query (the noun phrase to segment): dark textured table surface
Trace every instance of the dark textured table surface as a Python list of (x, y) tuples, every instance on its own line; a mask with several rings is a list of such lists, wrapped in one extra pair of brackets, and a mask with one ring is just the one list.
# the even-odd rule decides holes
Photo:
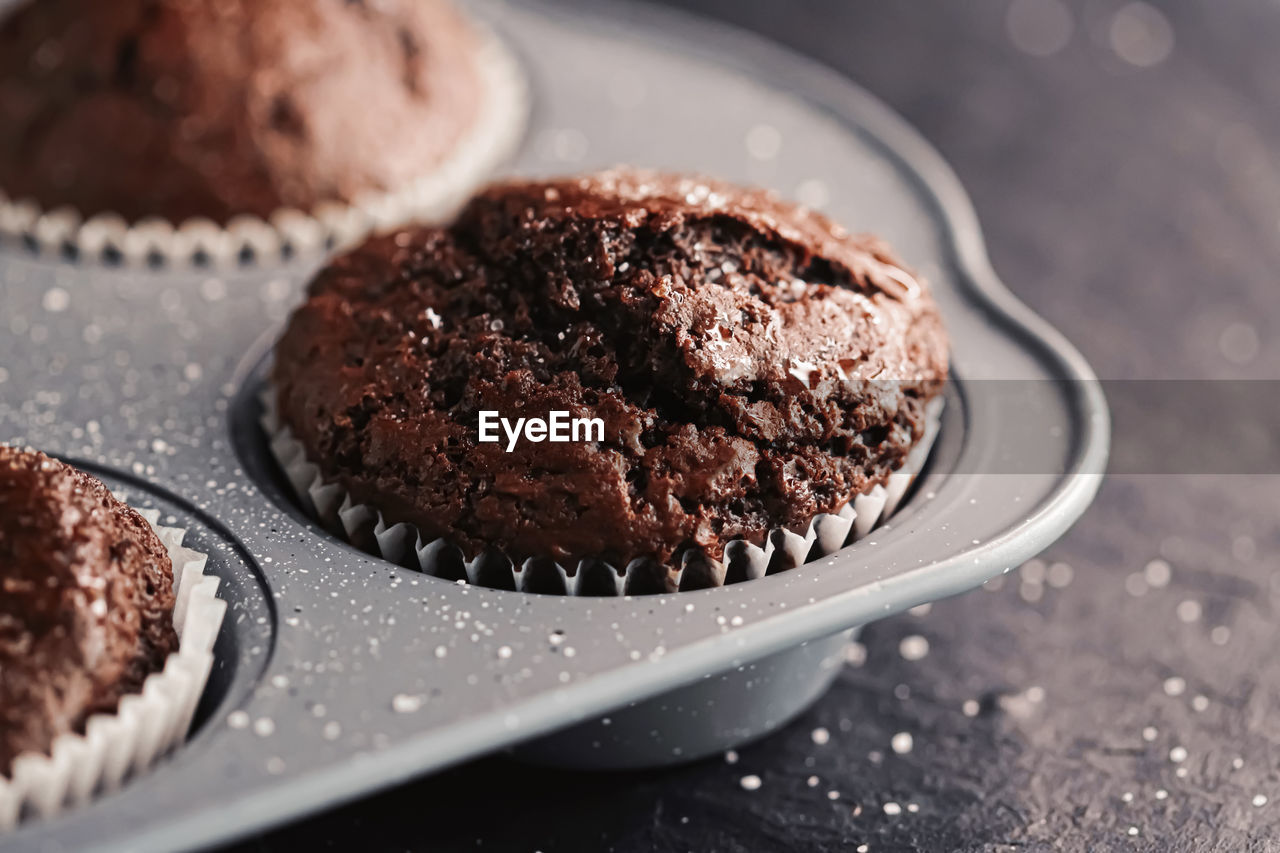
[[(605, 776), (548, 772), (489, 758), (248, 841), (242, 850), (291, 849), (593, 851), (967, 850), (1280, 850), (1280, 678), (1275, 607), (1280, 603), (1280, 476), (1111, 476), (1085, 520), (1040, 559), (982, 590), (873, 625), (863, 635), (865, 658), (852, 660), (829, 695), (782, 732), (730, 756), (671, 771)], [(684, 5), (766, 33), (851, 75), (910, 119), (948, 157), (975, 200), (998, 272), (1020, 296), (1069, 335), (1105, 378), (1278, 378), (1280, 369), (1280, 6), (1270, 0), (1169, 0), (1154, 6), (1106, 0), (974, 0), (966, 2), (688, 0)], [(1213, 439), (1212, 412), (1205, 413), (1205, 439)]]

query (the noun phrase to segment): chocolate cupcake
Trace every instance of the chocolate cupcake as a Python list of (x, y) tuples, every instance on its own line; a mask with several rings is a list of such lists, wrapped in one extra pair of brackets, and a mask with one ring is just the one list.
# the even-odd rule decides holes
[(47, 753), (58, 735), (80, 731), (94, 713), (113, 713), (122, 696), (138, 692), (147, 676), (159, 670), (178, 643), (174, 627), (173, 566), (168, 552), (146, 520), (114, 497), (97, 479), (40, 453), (0, 445), (0, 637), (0, 777), (9, 775), (15, 757), (27, 752)]
[(340, 219), (352, 210), (362, 211), (366, 225), (442, 213), (497, 163), (513, 142), (523, 118), (523, 92), (507, 55), (444, 0), (388, 0), (384, 2), (257, 0), (32, 0), (0, 22), (0, 189), (10, 200), (30, 200), (39, 210), (72, 209), (84, 218), (107, 213), (131, 222), (156, 217), (175, 225), (194, 218), (224, 225), (245, 217), (292, 222), (302, 213)]
[[(582, 560), (601, 560), (620, 568), (639, 560), (674, 572), (694, 555), (716, 580), (729, 542), (765, 545), (771, 531), (803, 529), (885, 483), (927, 436), (929, 406), (947, 380), (947, 340), (930, 291), (875, 239), (852, 236), (822, 216), (757, 191), (697, 178), (618, 170), (579, 179), (497, 185), (472, 200), (450, 227), (406, 231), (373, 240), (333, 262), (317, 276), (275, 350), (275, 416), (323, 481), (344, 490), (348, 503), (376, 508), (385, 527), (402, 522), (459, 548), (467, 560), (496, 549), (516, 562), (551, 559), (571, 573)], [(550, 441), (558, 418), (565, 441)]]
[(47, 817), (119, 785), (128, 774), (141, 772), (185, 737), (214, 662), (214, 645), (227, 607), (217, 596), (218, 577), (204, 573), (207, 555), (183, 547), (184, 528), (158, 526), (159, 510), (131, 510), (94, 477), (38, 452), (0, 445), (0, 834), (31, 816)]

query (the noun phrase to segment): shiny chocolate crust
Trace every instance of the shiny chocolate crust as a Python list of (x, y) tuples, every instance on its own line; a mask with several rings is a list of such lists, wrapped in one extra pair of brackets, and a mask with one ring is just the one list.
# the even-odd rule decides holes
[[(582, 178), (495, 186), (474, 198), (451, 227), (405, 231), (376, 239), (334, 261), (316, 277), (277, 346), (274, 372), (279, 414), (327, 479), (340, 481), (356, 500), (380, 509), (389, 523), (408, 521), (474, 555), (492, 545), (516, 559), (548, 555), (571, 567), (581, 558), (598, 557), (620, 566), (640, 557), (672, 564), (688, 548), (718, 559), (726, 542), (739, 537), (760, 544), (772, 527), (802, 529), (819, 513), (832, 512), (885, 479), (923, 435), (925, 404), (941, 390), (947, 376), (947, 340), (929, 289), (897, 262), (878, 239), (852, 236), (826, 218), (766, 194), (698, 178), (619, 170)], [(581, 443), (479, 443), (478, 420), (483, 409), (507, 418), (542, 417), (555, 410), (604, 420), (604, 441)]]
[(59, 734), (81, 732), (90, 714), (114, 711), (121, 697), (139, 691), (146, 677), (162, 668), (167, 655), (178, 646), (172, 619), (174, 605), (171, 559), (146, 519), (116, 499), (96, 478), (42, 454), (0, 444), (0, 775), (9, 775), (14, 757), (29, 751), (46, 753)]
[(477, 35), (446, 0), (109, 0), (31, 0), (0, 21), (0, 187), (11, 199), (33, 198), (47, 211), (66, 204), (87, 215), (111, 211), (133, 220), (153, 215), (175, 222), (204, 216), (222, 223), (239, 214), (266, 216), (283, 207), (309, 211), (324, 201), (352, 202), (363, 194), (391, 191), (428, 174), (473, 123), (483, 91), (476, 59)]

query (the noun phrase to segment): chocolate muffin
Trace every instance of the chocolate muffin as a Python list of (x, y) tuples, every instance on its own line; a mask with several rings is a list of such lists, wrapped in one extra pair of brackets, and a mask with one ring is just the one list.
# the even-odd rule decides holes
[(239, 213), (265, 217), (282, 207), (309, 211), (326, 201), (348, 202), (397, 189), (428, 174), (456, 149), (474, 123), (485, 96), (477, 34), (446, 0), (110, 0), (31, 0), (0, 22), (0, 189), (13, 199), (32, 198), (46, 210), (68, 204), (87, 216), (110, 210), (132, 220), (154, 215), (175, 222), (201, 216), (223, 223)]
[(162, 668), (167, 655), (178, 646), (172, 619), (174, 601), (171, 560), (157, 536), (141, 516), (112, 496), (104, 484), (89, 475), (39, 453), (0, 445), (0, 775), (9, 775), (14, 757), (28, 751), (47, 752), (58, 735), (81, 731), (90, 714), (114, 711), (121, 697), (139, 691), (147, 676)]
[[(314, 280), (276, 348), (274, 374), (278, 414), (326, 479), (341, 483), (356, 501), (377, 507), (389, 523), (405, 521), (459, 546), (468, 557), (494, 546), (513, 558), (551, 557), (571, 569), (580, 558), (600, 557), (619, 567), (638, 557), (672, 565), (689, 549), (716, 560), (733, 538), (760, 544), (773, 527), (803, 529), (816, 514), (837, 512), (853, 497), (883, 483), (924, 434), (926, 404), (941, 391), (947, 375), (947, 339), (929, 289), (897, 262), (879, 240), (853, 236), (824, 217), (765, 193), (698, 178), (618, 170), (578, 179), (497, 185), (477, 196), (450, 227), (410, 230), (372, 240), (328, 265)], [(480, 418), (486, 410), (507, 418), (600, 418), (604, 426), (600, 440), (481, 442)]]

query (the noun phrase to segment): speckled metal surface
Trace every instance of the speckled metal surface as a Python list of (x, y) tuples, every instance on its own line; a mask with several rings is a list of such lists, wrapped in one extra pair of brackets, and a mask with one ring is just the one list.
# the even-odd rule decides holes
[[(1106, 408), (1092, 383), (1044, 382), (1019, 407), (965, 406), (965, 384), (990, 379), (1082, 379), (1090, 372), (1071, 348), (999, 287), (986, 264), (971, 211), (945, 166), (888, 112), (847, 83), (760, 43), (718, 33), (683, 17), (619, 8), (600, 15), (485, 4), (480, 8), (524, 55), (536, 96), (533, 128), (514, 169), (527, 174), (558, 173), (622, 162), (705, 171), (769, 186), (826, 209), (853, 228), (880, 232), (935, 284), (953, 334), (956, 382), (933, 467), (912, 501), (876, 536), (831, 558), (782, 575), (721, 589), (653, 598), (583, 599), (523, 595), (447, 584), (375, 561), (321, 533), (292, 508), (272, 474), (256, 426), (255, 378), (274, 334), (315, 262), (222, 275), (190, 270), (120, 271), (27, 257), (15, 246), (0, 254), (0, 440), (30, 443), (95, 468), (112, 482), (150, 491), (158, 504), (207, 541), (235, 596), (218, 677), (192, 741), (154, 772), (58, 821), (30, 826), (4, 842), (15, 847), (159, 849), (210, 843), (469, 757), (515, 743), (981, 582), (1034, 554), (1069, 526), (1093, 497), (1106, 448)], [(983, 475), (984, 462), (1020, 436), (1035, 436), (1043, 464), (1024, 474)]]

